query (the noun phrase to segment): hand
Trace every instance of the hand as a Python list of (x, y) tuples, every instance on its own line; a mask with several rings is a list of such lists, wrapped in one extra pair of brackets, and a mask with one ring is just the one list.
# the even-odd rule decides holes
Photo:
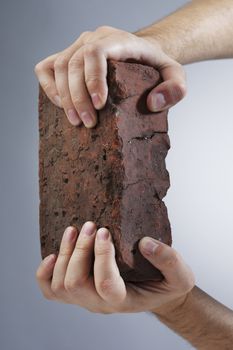
[[(192, 272), (189, 267), (185, 264), (180, 255), (172, 248), (160, 242), (145, 236), (139, 243), (139, 248), (144, 257), (148, 260), (164, 274), (164, 280), (160, 282), (151, 281), (132, 283), (125, 283), (120, 275), (115, 258), (115, 252), (110, 233), (106, 228), (101, 228), (96, 232), (96, 225), (92, 222), (86, 222), (83, 226), (79, 234), (74, 227), (68, 227), (63, 236), (58, 257), (52, 254), (44, 259), (37, 270), (37, 280), (44, 296), (48, 299), (78, 305), (93, 312), (104, 313), (112, 313), (119, 312), (123, 313), (147, 311), (160, 312), (163, 308), (172, 303), (172, 307), (178, 307), (185, 299), (189, 292), (194, 287), (194, 277)], [(94, 264), (94, 273), (91, 272)]]
[(106, 102), (108, 91), (106, 79), (107, 73), (107, 59), (114, 59), (120, 61), (126, 61), (130, 59), (138, 62), (143, 63), (156, 67), (160, 72), (164, 81), (150, 92), (147, 98), (147, 104), (150, 111), (160, 111), (168, 108), (175, 104), (183, 98), (186, 92), (185, 74), (181, 65), (166, 55), (162, 50), (158, 42), (151, 38), (146, 37), (142, 38), (125, 31), (106, 26), (97, 28), (94, 32), (87, 31), (81, 34), (79, 38), (70, 46), (64, 50), (50, 56), (38, 63), (35, 67), (35, 72), (43, 89), (52, 102), (58, 106), (64, 108), (66, 114), (70, 122), (74, 125), (79, 125), (83, 122), (86, 127), (94, 127), (97, 121), (97, 117), (96, 110), (103, 108)]

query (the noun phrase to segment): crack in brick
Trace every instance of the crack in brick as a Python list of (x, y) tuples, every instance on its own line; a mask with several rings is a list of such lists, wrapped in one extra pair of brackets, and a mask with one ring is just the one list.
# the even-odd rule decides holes
[(167, 134), (166, 132), (162, 132), (154, 131), (155, 132), (151, 132), (151, 133), (140, 136), (136, 136), (132, 138), (129, 140), (128, 141), (129, 144), (131, 144), (133, 140), (144, 141), (150, 140), (157, 134)]

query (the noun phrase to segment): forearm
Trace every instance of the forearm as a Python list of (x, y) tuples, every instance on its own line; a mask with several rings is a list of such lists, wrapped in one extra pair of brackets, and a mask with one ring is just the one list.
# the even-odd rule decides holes
[(196, 0), (189, 3), (180, 9), (154, 24), (135, 33), (139, 37), (147, 37), (158, 42), (164, 51), (171, 57), (180, 63), (185, 64), (203, 60), (233, 57), (233, 0)]
[(174, 304), (168, 305), (155, 312), (155, 313), (160, 320), (170, 328), (187, 340), (198, 349), (203, 350), (217, 350), (221, 349), (228, 350), (232, 349), (233, 339), (233, 311), (221, 304), (197, 287), (194, 287), (180, 306), (174, 308)]

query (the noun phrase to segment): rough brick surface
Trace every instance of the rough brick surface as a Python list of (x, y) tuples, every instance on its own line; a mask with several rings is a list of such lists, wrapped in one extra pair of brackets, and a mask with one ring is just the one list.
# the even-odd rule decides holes
[(126, 281), (140, 281), (148, 279), (160, 280), (162, 275), (148, 261), (143, 258), (138, 249), (138, 241), (145, 235), (154, 237), (170, 245), (171, 241), (170, 225), (167, 214), (167, 210), (162, 200), (169, 187), (169, 175), (165, 166), (165, 158), (170, 145), (167, 133), (167, 113), (150, 113), (146, 107), (146, 97), (149, 90), (159, 82), (159, 74), (153, 68), (133, 63), (126, 63), (110, 61), (108, 65), (108, 80), (109, 92), (107, 104), (103, 110), (99, 112), (98, 125), (93, 129), (87, 129), (83, 126), (79, 127), (74, 127), (70, 125), (63, 111), (52, 104), (41, 89), (39, 101), (40, 161), (39, 175), (40, 179), (40, 231), (42, 256), (44, 257), (53, 252), (57, 253), (64, 230), (69, 225), (73, 225), (80, 229), (84, 222), (91, 220), (97, 223), (98, 227), (107, 226), (112, 234), (116, 249), (116, 258), (121, 274)]

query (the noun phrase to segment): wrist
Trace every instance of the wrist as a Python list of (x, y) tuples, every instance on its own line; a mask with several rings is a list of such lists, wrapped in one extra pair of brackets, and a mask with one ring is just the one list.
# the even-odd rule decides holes
[(192, 290), (183, 295), (176, 298), (170, 301), (155, 309), (151, 310), (152, 313), (159, 317), (164, 317), (167, 319), (178, 313), (186, 312), (185, 311), (185, 310), (190, 302), (191, 297), (192, 293)]
[(159, 46), (163, 51), (163, 48), (160, 37), (154, 30), (154, 29), (150, 31), (150, 28), (146, 28), (145, 30), (138, 31), (133, 34), (140, 38), (145, 40), (154, 46)]
[(174, 45), (174, 41), (170, 36), (169, 31), (166, 30), (162, 28), (160, 28), (159, 23), (155, 24), (151, 27), (146, 28), (134, 33), (137, 36), (147, 41), (152, 44), (152, 45), (157, 47), (159, 46), (162, 51), (171, 58), (180, 63), (182, 63), (180, 57), (178, 45)]

